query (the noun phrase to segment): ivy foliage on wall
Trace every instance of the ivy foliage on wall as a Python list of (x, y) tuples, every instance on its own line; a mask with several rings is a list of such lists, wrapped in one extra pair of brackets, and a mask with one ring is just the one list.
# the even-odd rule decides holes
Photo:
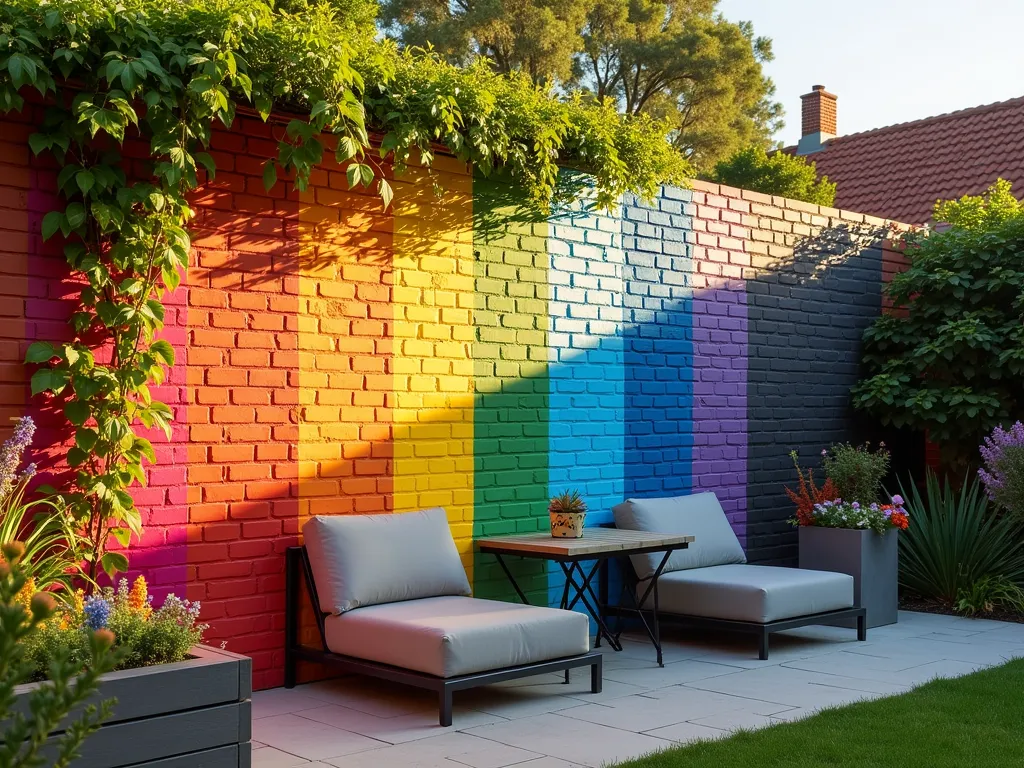
[[(59, 501), (90, 538), (89, 577), (127, 569), (123, 551), (110, 551), (111, 537), (126, 546), (143, 525), (128, 488), (146, 480), (142, 460), (155, 461), (152, 444), (135, 431), (140, 426), (170, 433), (171, 409), (151, 396), (149, 386), (161, 383), (175, 358), (172, 345), (158, 338), (165, 317), (161, 298), (179, 285), (188, 260), (190, 210), (186, 196), (217, 170), (207, 149), (215, 123), (231, 127), (238, 105), (250, 107), (266, 119), (279, 112), (286, 121), (277, 157), (267, 158), (264, 180), (269, 188), (283, 173), (301, 190), (326, 150), (347, 165), (349, 185), (375, 185), (386, 207), (392, 195), (380, 167), (386, 161), (400, 171), (414, 154), (429, 166), (437, 143), (486, 173), (503, 165), (541, 207), (574, 190), (560, 187), (560, 164), (590, 173), (599, 203), (608, 206), (626, 190), (651, 197), (662, 182), (681, 182), (689, 168), (665, 140), (665, 126), (645, 117), (622, 119), (611, 106), (559, 100), (522, 78), (497, 76), (483, 64), (457, 69), (425, 51), (404, 51), (376, 38), (371, 24), (338, 13), (327, 4), (290, 3), (291, 14), (259, 0), (8, 0), (0, 6), (0, 110), (23, 111), (28, 95), (46, 115), (30, 142), (33, 153), (53, 155), (59, 167), (57, 184), (65, 206), (46, 215), (41, 226), (46, 239), (61, 234), (71, 274), (83, 284), (69, 342), (31, 344), (25, 362), (36, 365), (30, 389), (63, 410), (76, 438), (66, 458), (75, 471), (72, 485), (57, 492)], [(150, 178), (128, 178), (123, 146), (140, 140), (149, 146)], [(382, 137), (371, 147), (370, 129)]]

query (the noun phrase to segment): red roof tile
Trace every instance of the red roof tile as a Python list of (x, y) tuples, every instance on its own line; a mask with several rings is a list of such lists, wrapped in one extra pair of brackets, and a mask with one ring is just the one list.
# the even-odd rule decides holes
[(835, 207), (921, 225), (929, 220), (936, 200), (981, 193), (999, 177), (1013, 181), (1017, 194), (1024, 194), (1024, 97), (833, 139), (819, 152), (806, 156), (816, 163), (818, 172), (837, 184)]

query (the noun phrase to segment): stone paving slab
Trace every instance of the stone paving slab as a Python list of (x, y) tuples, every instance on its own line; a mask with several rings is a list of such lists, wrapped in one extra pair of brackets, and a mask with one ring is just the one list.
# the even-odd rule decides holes
[(605, 692), (596, 696), (589, 694), (589, 676), (578, 669), (567, 686), (558, 675), (545, 675), (456, 694), (453, 728), (438, 727), (435, 695), (364, 678), (347, 678), (253, 694), (253, 768), (594, 768), (697, 739), (722, 738), (735, 731), (802, 719), (825, 707), (902, 693), (936, 677), (955, 677), (1024, 656), (1024, 625), (901, 611), (899, 624), (870, 630), (867, 642), (857, 643), (851, 630), (829, 627), (807, 627), (774, 636), (770, 660), (760, 662), (750, 638), (666, 633), (664, 669), (656, 666), (652, 647), (640, 638), (626, 638), (621, 654), (605, 648)]

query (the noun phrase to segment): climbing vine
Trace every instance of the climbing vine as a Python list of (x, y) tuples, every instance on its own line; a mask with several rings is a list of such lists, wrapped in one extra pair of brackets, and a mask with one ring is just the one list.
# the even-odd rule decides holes
[[(142, 461), (156, 461), (151, 443), (136, 431), (139, 426), (171, 434), (171, 409), (153, 398), (149, 387), (161, 384), (174, 360), (173, 346), (158, 337), (164, 323), (163, 296), (177, 288), (186, 269), (190, 247), (188, 195), (216, 172), (208, 147), (215, 124), (231, 127), (239, 104), (255, 110), (265, 121), (278, 112), (287, 118), (276, 157), (267, 157), (263, 181), (270, 188), (282, 174), (301, 190), (328, 148), (347, 169), (349, 185), (375, 186), (385, 207), (393, 196), (380, 166), (387, 161), (399, 172), (414, 155), (428, 167), (438, 142), (483, 172), (505, 165), (543, 207), (559, 192), (559, 165), (569, 165), (592, 175), (599, 203), (610, 206), (623, 191), (652, 196), (661, 182), (681, 181), (689, 167), (665, 140), (665, 127), (647, 118), (621, 118), (610, 105), (560, 101), (523, 78), (502, 78), (481, 64), (457, 69), (425, 51), (402, 51), (375, 36), (372, 24), (357, 26), (327, 5), (287, 4), (288, 13), (263, 0), (8, 0), (0, 6), (0, 111), (38, 110), (45, 116), (29, 141), (33, 153), (54, 158), (62, 207), (47, 214), (42, 221), (43, 238), (61, 237), (70, 274), (82, 285), (69, 341), (32, 343), (25, 361), (36, 366), (30, 389), (60, 407), (74, 431), (74, 444), (66, 456), (75, 478), (58, 496), (90, 541), (89, 576), (126, 570), (128, 560), (110, 541), (126, 546), (143, 528), (128, 488), (146, 480)], [(368, 125), (381, 135), (372, 153)]]

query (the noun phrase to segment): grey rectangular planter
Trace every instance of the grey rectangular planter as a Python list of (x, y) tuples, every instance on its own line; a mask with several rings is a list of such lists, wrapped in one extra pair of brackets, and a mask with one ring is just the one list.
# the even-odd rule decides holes
[[(828, 528), (802, 525), (799, 529), (799, 568), (844, 573), (853, 576), (855, 606), (866, 608), (867, 628), (896, 623), (898, 619), (898, 530), (892, 529), (882, 536), (869, 530)], [(852, 622), (846, 626), (855, 626)]]
[[(113, 672), (103, 677), (100, 688), (92, 702), (116, 697), (117, 702), (112, 715), (99, 730), (84, 742), (80, 757), (72, 763), (72, 768), (251, 768), (251, 658), (204, 646), (195, 646), (191, 652), (193, 657), (182, 662)], [(15, 708), (28, 713), (28, 698), (39, 682), (17, 686)], [(49, 737), (51, 742), (57, 742), (64, 728), (64, 724)]]

